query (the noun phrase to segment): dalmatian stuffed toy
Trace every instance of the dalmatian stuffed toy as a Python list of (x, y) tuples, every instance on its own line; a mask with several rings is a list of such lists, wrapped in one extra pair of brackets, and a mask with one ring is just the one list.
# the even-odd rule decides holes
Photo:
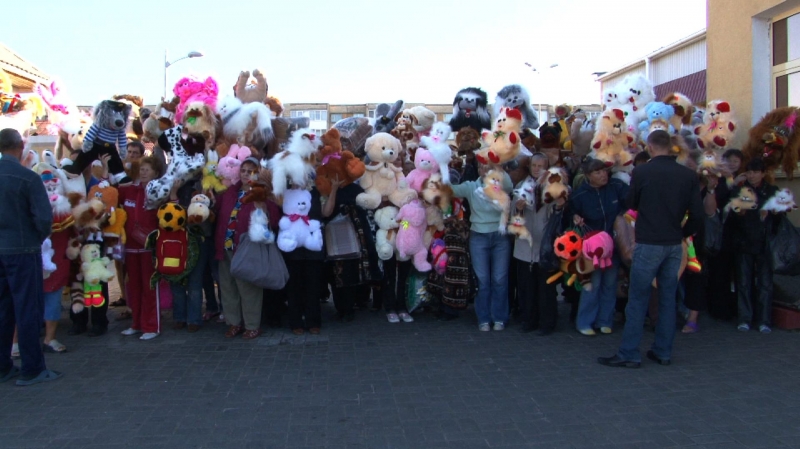
[(204, 139), (198, 135), (190, 135), (184, 139), (182, 135), (183, 129), (181, 124), (165, 131), (159, 139), (159, 146), (170, 154), (170, 161), (164, 176), (149, 182), (146, 187), (146, 202), (145, 207), (150, 210), (155, 209), (167, 198), (173, 184), (177, 180), (187, 181), (205, 166), (205, 158), (203, 152), (205, 145)]

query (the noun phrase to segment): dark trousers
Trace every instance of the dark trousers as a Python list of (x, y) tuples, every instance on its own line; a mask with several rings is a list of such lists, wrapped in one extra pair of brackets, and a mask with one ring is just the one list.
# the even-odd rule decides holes
[(292, 329), (305, 328), (321, 328), (321, 308), (319, 299), (320, 285), (323, 281), (323, 274), (324, 263), (320, 260), (293, 260), (287, 259), (286, 263), (289, 274), (289, 279), (287, 284), (288, 306), (288, 314), (289, 324)]
[(709, 257), (707, 262), (703, 269), (707, 268), (708, 278), (708, 285), (707, 294), (709, 315), (716, 319), (731, 320), (737, 316), (737, 301), (736, 294), (731, 289), (732, 276), (735, 257), (733, 253), (729, 253), (725, 252), (713, 257)]
[(347, 315), (352, 315), (354, 312), (354, 306), (357, 302), (362, 303), (369, 299), (370, 285), (354, 285), (356, 286), (333, 287), (332, 292), (334, 305), (338, 314), (342, 316)]
[[(109, 294), (108, 283), (102, 282), (101, 287), (102, 293), (105, 299), (103, 305), (99, 307), (86, 307), (79, 313), (75, 314), (70, 306), (70, 318), (73, 323), (84, 328), (88, 327), (91, 312), (91, 320), (93, 327), (102, 328), (107, 328), (109, 323), (107, 315), (109, 300)], [(126, 292), (122, 292), (123, 297)]]
[(109, 173), (115, 175), (124, 172), (124, 166), (119, 153), (115, 144), (98, 140), (95, 140), (90, 151), (85, 152), (80, 151), (73, 164), (65, 166), (64, 170), (72, 174), (79, 174), (96, 160), (97, 160), (103, 155), (109, 155), (111, 156), (108, 162), (108, 167)]
[(771, 312), (773, 292), (773, 275), (769, 253), (763, 253), (758, 255), (737, 253), (735, 258), (738, 304), (738, 322), (759, 325), (764, 324), (769, 326), (771, 321)]
[(383, 262), (384, 274), (384, 282), (382, 288), (382, 292), (383, 304), (386, 312), (394, 312), (398, 313), (407, 312), (406, 299), (407, 296), (406, 287), (407, 280), (412, 267), (412, 261), (398, 262), (394, 256), (392, 258)]
[(43, 278), (41, 252), (22, 254), (0, 255), (0, 373), (6, 373), (13, 365), (11, 354), (15, 325), (18, 333), (18, 342), (21, 359), (21, 372), (24, 377), (34, 377), (46, 369), (45, 362), (39, 338), (43, 322), (44, 299), (43, 294)]
[(219, 288), (215, 289), (215, 284), (219, 282), (218, 269), (218, 261), (216, 261), (214, 256), (216, 251), (213, 237), (206, 237), (201, 245), (206, 245), (210, 255), (207, 259), (203, 268), (202, 283), (202, 288), (205, 296), (206, 304), (206, 311), (212, 313), (221, 312), (222, 306), (218, 300), (221, 296), (219, 292)]
[(270, 290), (264, 289), (263, 294), (262, 321), (271, 326), (280, 327), (281, 317), (286, 307), (286, 288), (279, 290)]
[(540, 268), (538, 263), (532, 264), (517, 260), (516, 265), (517, 290), (518, 294), (520, 311), (520, 318), (524, 326), (551, 332), (555, 329), (558, 313), (556, 284), (546, 284), (547, 276)]

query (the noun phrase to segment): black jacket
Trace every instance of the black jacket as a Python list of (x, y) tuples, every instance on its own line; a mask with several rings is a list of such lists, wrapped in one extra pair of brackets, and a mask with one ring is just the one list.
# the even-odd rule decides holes
[[(704, 212), (700, 196), (700, 187), (697, 174), (676, 162), (675, 158), (670, 156), (656, 156), (645, 164), (634, 169), (628, 197), (628, 206), (638, 212), (635, 230), (635, 238), (637, 243), (666, 246), (680, 244), (683, 238), (695, 234), (703, 224)], [(681, 223), (687, 211), (689, 215), (688, 220), (682, 228)]]
[(586, 226), (592, 231), (605, 231), (613, 236), (613, 225), (617, 216), (625, 212), (625, 202), (630, 187), (619, 179), (610, 178), (607, 184), (599, 189), (591, 186), (586, 179), (569, 198), (569, 216), (578, 215), (583, 218)]
[[(763, 181), (757, 189), (745, 181), (744, 186), (751, 188), (757, 196), (758, 209), (745, 211), (743, 215), (730, 212), (727, 218), (729, 223), (735, 248), (739, 252), (747, 254), (762, 254), (767, 248), (766, 246), (768, 235), (774, 231), (774, 226), (777, 222), (771, 213), (767, 215), (763, 222), (760, 217), (760, 207), (766, 203), (777, 191), (777, 187)], [(732, 198), (737, 197), (742, 187), (735, 187), (731, 193)]]

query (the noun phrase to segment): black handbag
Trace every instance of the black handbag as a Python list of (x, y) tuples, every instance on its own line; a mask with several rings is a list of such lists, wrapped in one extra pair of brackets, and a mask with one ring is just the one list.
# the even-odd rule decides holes
[(715, 216), (710, 217), (706, 215), (704, 226), (704, 248), (706, 253), (710, 256), (714, 256), (718, 255), (722, 248), (723, 244), (723, 224), (718, 214), (713, 215)]
[(547, 222), (544, 230), (540, 248), (539, 264), (541, 269), (547, 272), (558, 271), (560, 268), (560, 261), (558, 257), (555, 253), (554, 244), (556, 239), (564, 233), (563, 220), (564, 207), (560, 210), (554, 210)]
[(781, 214), (776, 217), (775, 233), (768, 238), (769, 250), (774, 274), (785, 275), (796, 275), (800, 274), (800, 232), (791, 222), (785, 214)]

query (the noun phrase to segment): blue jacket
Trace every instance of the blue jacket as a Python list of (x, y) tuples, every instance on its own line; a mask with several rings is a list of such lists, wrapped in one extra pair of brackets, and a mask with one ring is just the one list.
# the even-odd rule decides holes
[(41, 178), (34, 172), (22, 166), (19, 160), (5, 152), (0, 160), (0, 203), (2, 210), (0, 217), (0, 254), (4, 255), (30, 253), (41, 253), (41, 243), (49, 236), (53, 219), (51, 206)]
[[(605, 231), (613, 236), (613, 225), (617, 216), (625, 212), (625, 202), (629, 188), (627, 184), (615, 178), (610, 178), (608, 184), (598, 189), (591, 186), (588, 181), (584, 181), (572, 194), (569, 200), (569, 212), (571, 216), (578, 215), (583, 218), (586, 226), (592, 231)], [(568, 226), (572, 226), (571, 218)]]

